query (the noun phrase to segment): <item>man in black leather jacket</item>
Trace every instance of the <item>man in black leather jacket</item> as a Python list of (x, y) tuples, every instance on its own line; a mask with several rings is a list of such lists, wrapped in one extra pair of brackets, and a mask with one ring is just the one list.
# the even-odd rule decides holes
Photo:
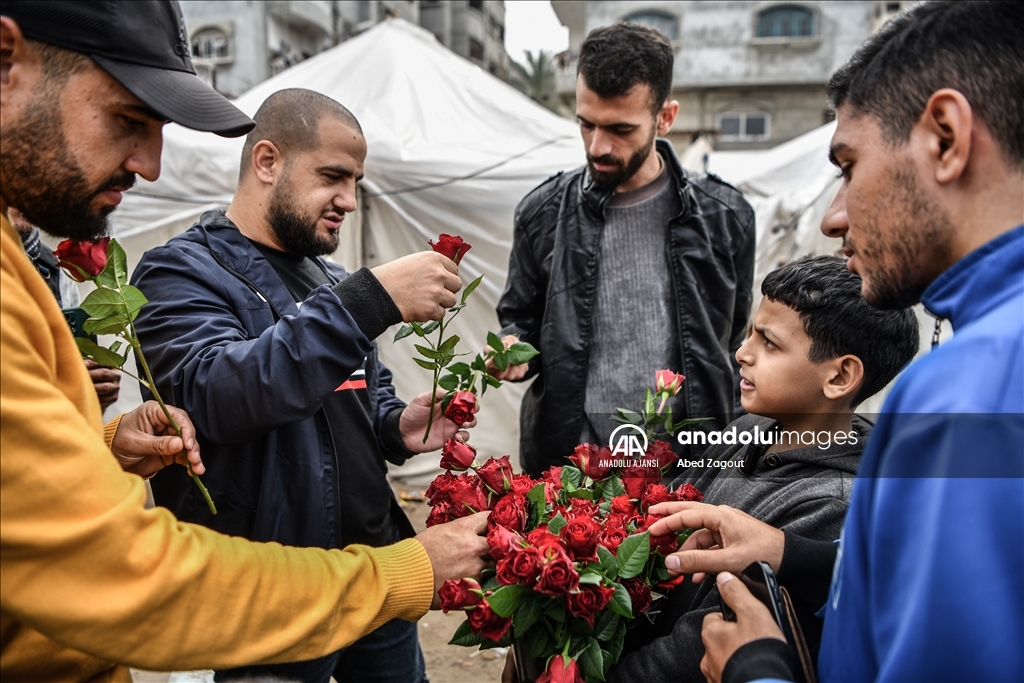
[(755, 232), (753, 211), (738, 191), (716, 177), (683, 171), (668, 141), (655, 138), (670, 131), (680, 105), (670, 100), (673, 48), (664, 35), (635, 23), (593, 30), (581, 47), (577, 85), (577, 114), (589, 161), (584, 167), (554, 176), (527, 195), (517, 208), (507, 284), (497, 309), (506, 346), (517, 338), (535, 345), (541, 354), (529, 363), (490, 372), (499, 378), (516, 381), (538, 376), (523, 400), (521, 416), (521, 461), (532, 475), (563, 462), (580, 440), (607, 440), (608, 416), (618, 407), (637, 409), (645, 387), (654, 385), (654, 370), (668, 368), (687, 376), (674, 408), (674, 417), (714, 417), (719, 429), (733, 419), (738, 405), (738, 369), (733, 356), (745, 337), (752, 294)]

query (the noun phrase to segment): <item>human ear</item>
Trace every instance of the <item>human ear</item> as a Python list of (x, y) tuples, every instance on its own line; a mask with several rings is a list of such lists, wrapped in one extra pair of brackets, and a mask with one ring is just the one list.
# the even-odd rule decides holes
[(679, 103), (675, 99), (664, 104), (658, 114), (657, 119), (657, 135), (660, 136), (667, 134), (672, 127), (679, 111)]
[(27, 45), (20, 28), (14, 20), (9, 17), (0, 17), (0, 85), (3, 89), (3, 100), (7, 101), (11, 87), (17, 83), (17, 79), (12, 83), (11, 78), (13, 69), (17, 73), (16, 66), (23, 64), (26, 60)]
[(862, 361), (856, 356), (848, 354), (826, 362), (827, 370), (823, 391), (826, 398), (830, 400), (852, 399), (863, 383), (864, 375), (864, 369)]
[(283, 166), (283, 158), (279, 149), (270, 140), (261, 140), (254, 145), (251, 159), (252, 169), (259, 180), (267, 184), (273, 184), (276, 178), (280, 173)]
[(957, 181), (963, 175), (971, 155), (973, 120), (973, 111), (967, 99), (957, 90), (945, 88), (937, 91), (929, 98), (921, 117), (916, 125), (926, 137), (928, 157), (933, 169), (935, 179), (940, 185)]

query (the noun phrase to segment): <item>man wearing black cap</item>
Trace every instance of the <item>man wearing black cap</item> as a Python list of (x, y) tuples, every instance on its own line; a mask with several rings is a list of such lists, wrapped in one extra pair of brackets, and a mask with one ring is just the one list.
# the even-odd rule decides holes
[(173, 2), (8, 2), (0, 10), (0, 279), (0, 419), (0, 549), (0, 677), (4, 680), (129, 681), (128, 665), (157, 670), (234, 667), (249, 663), (306, 660), (334, 652), (392, 618), (417, 619), (428, 609), (442, 581), (479, 573), (486, 548), (482, 515), (439, 526), (388, 548), (290, 549), (222, 536), (205, 528), (179, 523), (166, 509), (145, 510), (142, 477), (186, 456), (202, 472), (193, 428), (182, 412), (183, 437), (171, 436), (158, 408), (150, 402), (103, 427), (97, 398), (65, 320), (6, 218), (7, 207), (17, 207), (28, 220), (54, 235), (90, 240), (106, 232), (106, 218), (138, 175), (151, 181), (158, 176), (162, 126), (169, 120), (224, 135), (243, 135), (253, 123), (194, 76), (178, 5)]

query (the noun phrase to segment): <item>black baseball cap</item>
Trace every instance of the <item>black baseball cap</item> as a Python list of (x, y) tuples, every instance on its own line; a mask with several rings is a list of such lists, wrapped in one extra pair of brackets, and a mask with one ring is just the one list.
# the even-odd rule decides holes
[(212, 132), (225, 137), (237, 137), (248, 133), (255, 125), (252, 120), (198, 77), (191, 61), (188, 36), (177, 0), (4, 0), (0, 13), (16, 21), (25, 37), (87, 55), (100, 67), (151, 109), (170, 120), (192, 129)]

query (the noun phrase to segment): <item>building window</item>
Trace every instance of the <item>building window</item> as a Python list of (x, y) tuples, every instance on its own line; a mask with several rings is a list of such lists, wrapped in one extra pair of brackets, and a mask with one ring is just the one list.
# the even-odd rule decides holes
[(624, 17), (624, 21), (637, 23), (645, 25), (655, 29), (662, 33), (672, 41), (678, 40), (678, 21), (676, 16), (667, 13), (651, 11), (642, 11), (633, 13)]
[(191, 38), (191, 52), (194, 59), (206, 64), (217, 64), (232, 62), (231, 39), (223, 29), (216, 27), (205, 27), (195, 32)]
[(766, 140), (770, 139), (770, 115), (765, 113), (729, 113), (718, 116), (718, 129), (720, 133), (720, 141), (735, 141)]
[(470, 0), (468, 6), (479, 11), (483, 11), (483, 6), (484, 4), (482, 0)]
[(814, 12), (808, 8), (796, 6), (776, 6), (763, 11), (758, 15), (757, 30), (757, 38), (810, 37), (816, 35), (814, 17)]
[(484, 58), (484, 47), (481, 42), (473, 38), (468, 38), (469, 54), (469, 58), (473, 60), (482, 61)]

